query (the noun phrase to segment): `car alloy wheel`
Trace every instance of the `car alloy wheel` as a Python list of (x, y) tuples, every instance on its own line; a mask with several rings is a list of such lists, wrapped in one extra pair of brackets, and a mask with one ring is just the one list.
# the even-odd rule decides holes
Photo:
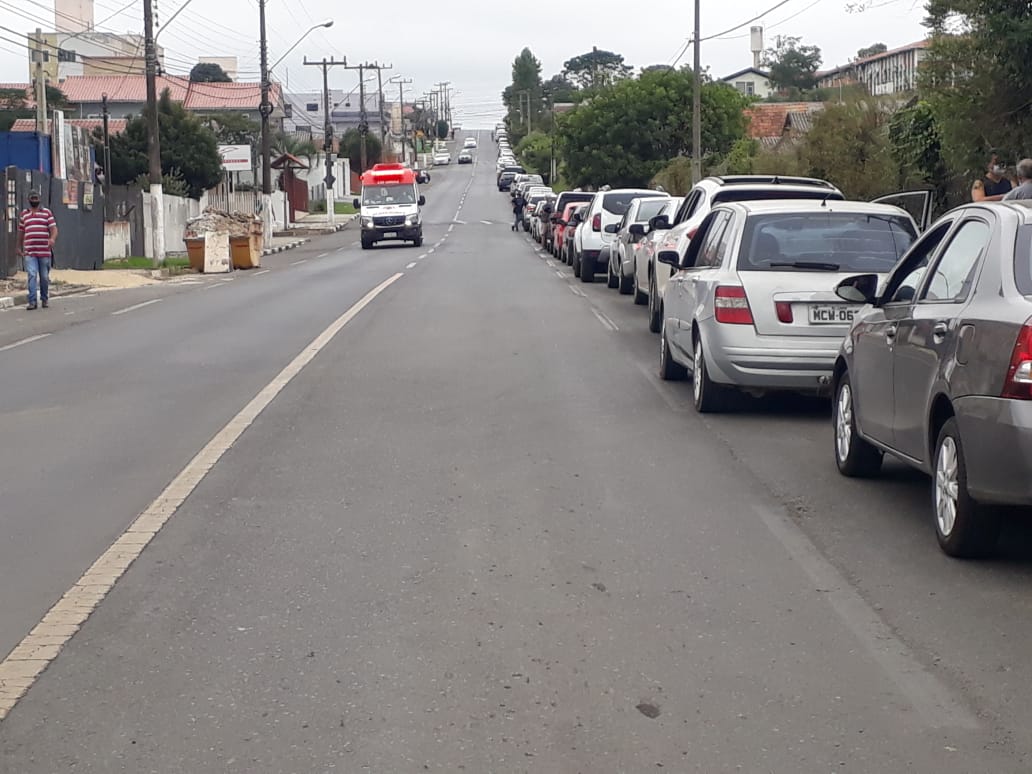
[(948, 556), (968, 558), (980, 557), (991, 553), (997, 544), (1002, 522), (1003, 511), (1000, 507), (981, 505), (968, 492), (966, 459), (957, 421), (953, 416), (943, 423), (935, 444), (932, 469), (934, 477), (932, 491), (937, 539), (941, 548)]
[(956, 523), (959, 492), (958, 468), (959, 468), (958, 452), (955, 440), (951, 437), (945, 437), (941, 443), (936, 462), (934, 492), (936, 516), (940, 533), (946, 538), (951, 535)]
[(853, 433), (852, 432), (853, 411), (851, 387), (847, 381), (840, 386), (836, 409), (835, 425), (836, 441), (836, 451), (840, 465), (848, 458), (851, 447)]
[(841, 474), (851, 477), (872, 477), (878, 474), (882, 465), (883, 455), (880, 449), (863, 439), (857, 431), (855, 405), (848, 371), (842, 373), (836, 384), (833, 402), (833, 423), (836, 464)]

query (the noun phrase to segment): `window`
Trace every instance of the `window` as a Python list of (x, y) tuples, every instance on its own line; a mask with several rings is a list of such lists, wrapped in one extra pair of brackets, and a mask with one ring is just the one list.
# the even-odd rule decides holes
[(77, 52), (73, 50), (58, 49), (58, 62), (77, 62)]
[(306, 103), (306, 112), (319, 112), (319, 107), (318, 103)]
[(953, 225), (952, 221), (946, 221), (926, 233), (915, 245), (906, 257), (900, 268), (892, 277), (886, 290), (887, 303), (908, 303), (912, 302), (932, 256)]
[(753, 95), (755, 92), (754, 82), (750, 81), (735, 81), (735, 88), (742, 93), (746, 95)]
[(697, 268), (715, 267), (720, 265), (722, 261), (721, 247), (723, 243), (723, 237), (730, 220), (730, 213), (726, 211), (717, 211), (700, 247), (694, 265)]
[(683, 222), (688, 219), (695, 210), (702, 196), (702, 191), (697, 189), (690, 193), (681, 205), (675, 216), (672, 225), (676, 225)]
[(988, 223), (980, 220), (970, 220), (961, 225), (942, 254), (921, 296), (921, 300), (959, 302), (966, 299), (974, 280), (980, 260), (991, 237), (991, 229)]

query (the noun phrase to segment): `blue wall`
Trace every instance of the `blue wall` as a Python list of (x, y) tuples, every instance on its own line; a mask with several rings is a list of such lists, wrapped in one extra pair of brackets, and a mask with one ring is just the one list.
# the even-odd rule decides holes
[(40, 171), (50, 174), (52, 170), (50, 137), (33, 132), (0, 132), (0, 168), (15, 167), (20, 169)]

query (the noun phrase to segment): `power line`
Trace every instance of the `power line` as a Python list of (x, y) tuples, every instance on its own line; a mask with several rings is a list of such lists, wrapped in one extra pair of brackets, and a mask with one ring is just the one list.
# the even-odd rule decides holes
[[(777, 28), (801, 15), (815, 6), (819, 4), (823, 0), (815, 0), (800, 10), (784, 18), (765, 27), (766, 30)], [(748, 38), (749, 34), (732, 36), (720, 37), (719, 40), (735, 40)]]
[[(700, 37), (699, 42), (703, 42), (719, 38), (762, 18), (768, 14), (787, 4), (790, 0), (780, 0), (778, 3), (750, 19), (738, 24), (719, 33), (705, 37)], [(681, 50), (670, 65), (672, 67), (676, 66), (692, 44), (693, 42), (690, 37)]]

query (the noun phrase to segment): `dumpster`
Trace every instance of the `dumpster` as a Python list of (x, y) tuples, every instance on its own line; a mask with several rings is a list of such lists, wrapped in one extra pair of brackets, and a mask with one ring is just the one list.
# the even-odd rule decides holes
[(255, 216), (239, 213), (227, 213), (208, 208), (199, 216), (188, 221), (184, 235), (191, 267), (195, 271), (204, 272), (206, 263), (205, 246), (206, 236), (210, 234), (222, 234), (228, 238), (229, 256), (233, 270), (259, 267), (263, 245), (263, 228), (261, 220)]
[(190, 269), (195, 272), (202, 273), (204, 269), (205, 239), (202, 237), (191, 237), (184, 240), (186, 244)]

